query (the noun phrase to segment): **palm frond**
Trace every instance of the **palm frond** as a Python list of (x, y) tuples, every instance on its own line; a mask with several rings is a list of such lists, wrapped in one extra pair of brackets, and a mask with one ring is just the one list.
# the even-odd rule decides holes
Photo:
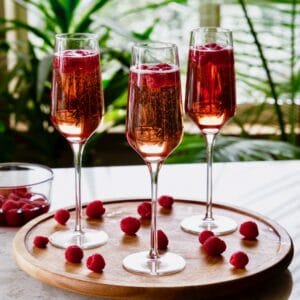
[[(275, 160), (298, 159), (300, 158), (300, 148), (285, 142), (253, 139), (248, 139), (237, 137), (219, 136), (216, 141), (213, 157), (215, 162), (253, 161), (256, 160)], [(204, 139), (198, 135), (186, 135), (181, 144), (168, 159), (166, 163), (185, 163), (204, 162), (206, 158), (206, 148)]]

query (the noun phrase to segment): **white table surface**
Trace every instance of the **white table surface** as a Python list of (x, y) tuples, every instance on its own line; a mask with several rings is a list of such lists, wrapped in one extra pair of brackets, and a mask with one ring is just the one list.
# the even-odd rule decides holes
[[(247, 296), (237, 295), (235, 299), (268, 299), (277, 300), (290, 299), (295, 300), (300, 298), (300, 161), (281, 161), (277, 162), (214, 163), (214, 201), (226, 204), (232, 204), (258, 212), (276, 221), (288, 231), (294, 241), (295, 251), (294, 259), (286, 272), (254, 291), (247, 292)], [(83, 202), (88, 202), (95, 199), (107, 200), (111, 199), (149, 197), (150, 191), (150, 177), (145, 166), (125, 166), (120, 167), (102, 167), (84, 168), (82, 173), (83, 179)], [(32, 278), (18, 268), (13, 258), (12, 251), (12, 241), (17, 229), (0, 227), (0, 300), (15, 299), (13, 300), (57, 299), (61, 300), (94, 299), (55, 288), (42, 283)], [(159, 194), (168, 194), (180, 199), (205, 200), (205, 164), (182, 164), (180, 165), (165, 165), (161, 170), (159, 180)], [(74, 204), (73, 168), (68, 169), (54, 169), (54, 180), (52, 190), (52, 198), (51, 210)]]

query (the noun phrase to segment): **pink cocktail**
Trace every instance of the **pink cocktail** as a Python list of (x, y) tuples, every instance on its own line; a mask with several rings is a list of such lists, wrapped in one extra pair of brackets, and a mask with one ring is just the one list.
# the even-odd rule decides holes
[(186, 104), (185, 106), (186, 112), (195, 123), (201, 130), (212, 129), (219, 129), (234, 115), (236, 104), (235, 82), (234, 63), (233, 49), (230, 45), (225, 47), (214, 43), (209, 43), (202, 46), (191, 47), (189, 51), (189, 62), (188, 67)]
[(100, 65), (99, 44), (97, 36), (93, 34), (85, 33), (76, 33), (72, 34), (60, 34), (56, 35), (55, 51), (53, 61), (53, 70), (51, 100), (51, 121), (56, 128), (66, 139), (69, 143), (73, 151), (74, 157), (75, 183), (75, 201), (76, 205), (75, 214), (75, 229), (62, 230), (54, 232), (49, 238), (50, 242), (55, 246), (65, 248), (71, 245), (77, 245), (83, 248), (93, 248), (105, 244), (108, 239), (107, 234), (103, 231), (90, 228), (82, 228), (81, 219), (82, 214), (81, 193), (81, 171), (82, 155), (85, 144), (100, 124), (103, 114), (103, 107), (104, 107), (101, 82), (101, 72)]
[(133, 47), (132, 52), (127, 108), (126, 131), (126, 135), (128, 142), (131, 146), (142, 158), (145, 162), (150, 172), (151, 184), (151, 218), (150, 247), (149, 251), (143, 251), (134, 253), (127, 256), (123, 261), (123, 265), (126, 270), (140, 274), (155, 275), (162, 275), (175, 273), (181, 271), (185, 266), (185, 261), (181, 256), (174, 253), (168, 252), (162, 255), (158, 252), (156, 219), (157, 209), (157, 188), (159, 171), (165, 160), (180, 143), (183, 135), (182, 114), (181, 91), (178, 53), (176, 45), (158, 42), (154, 43), (137, 44)]
[(204, 217), (198, 216), (192, 216), (183, 220), (180, 225), (185, 231), (198, 234), (205, 229), (210, 230), (219, 235), (236, 231), (237, 225), (235, 221), (224, 216), (213, 215), (212, 208), (212, 172), (213, 150), (214, 143), (217, 136), (224, 124), (234, 115), (236, 106), (234, 59), (232, 37), (231, 31), (222, 28), (206, 27), (202, 27), (196, 29), (191, 32), (190, 46), (188, 60), (188, 68), (186, 90), (185, 107), (186, 113), (199, 128), (205, 139), (207, 147), (207, 182), (206, 211)]
[(164, 159), (171, 153), (181, 140), (182, 136), (181, 96), (180, 76), (178, 66), (166, 64), (145, 64), (137, 66), (132, 66), (130, 70), (130, 82), (129, 86), (127, 128), (126, 133), (127, 139), (129, 143), (139, 154), (143, 158), (150, 160)]
[(51, 121), (62, 135), (71, 142), (83, 141), (88, 139), (95, 131), (99, 125), (103, 115), (103, 98), (101, 88), (100, 67), (99, 62), (100, 58), (98, 52), (87, 50), (68, 50), (54, 54), (53, 69), (53, 77), (52, 96), (55, 101), (52, 101), (52, 106)]

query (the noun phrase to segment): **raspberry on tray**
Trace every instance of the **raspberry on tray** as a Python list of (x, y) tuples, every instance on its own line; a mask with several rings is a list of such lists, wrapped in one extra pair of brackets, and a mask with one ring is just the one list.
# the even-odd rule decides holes
[(142, 203), (138, 205), (137, 210), (138, 214), (142, 217), (140, 218), (147, 219), (151, 219), (151, 203), (149, 202), (144, 201), (143, 203), (142, 201)]
[(64, 209), (60, 209), (55, 212), (54, 218), (59, 224), (64, 225), (66, 224), (70, 217), (70, 212), (68, 210)]
[(226, 249), (226, 245), (224, 241), (218, 237), (216, 236), (211, 236), (204, 242), (203, 247), (203, 248), (207, 255), (216, 256), (221, 255)]
[(241, 268), (239, 269), (245, 268), (245, 267), (248, 263), (249, 262), (249, 258), (248, 258), (247, 254), (241, 251), (236, 251), (238, 252), (233, 253), (230, 258), (230, 264), (231, 264), (236, 268)]
[(166, 250), (168, 246), (169, 241), (167, 236), (163, 231), (159, 229), (158, 231), (157, 229), (157, 246), (159, 250)]
[(100, 200), (94, 200), (87, 205), (86, 210), (86, 214), (89, 218), (93, 218), (98, 219), (102, 217), (105, 212), (105, 207), (104, 209), (103, 202)]
[(44, 236), (35, 236), (34, 240), (33, 241), (34, 246), (38, 248), (46, 248), (49, 241), (48, 237)]
[(259, 232), (258, 227), (256, 223), (252, 221), (246, 221), (240, 225), (239, 232), (247, 239), (251, 240), (255, 240), (259, 234)]
[(203, 245), (207, 239), (215, 235), (214, 234), (212, 231), (208, 230), (204, 230), (199, 234), (198, 239), (200, 243), (201, 244)]
[(94, 272), (98, 273), (102, 273), (103, 270), (106, 264), (104, 259), (102, 255), (97, 253), (96, 254), (90, 255), (87, 260), (86, 265), (88, 269)]
[(83, 251), (79, 246), (75, 245), (70, 245), (72, 246), (67, 247), (65, 251), (65, 258), (68, 262), (73, 263), (81, 263), (81, 261), (84, 255)]
[(121, 230), (125, 233), (129, 235), (133, 235), (139, 230), (140, 226), (140, 222), (137, 218), (128, 216), (122, 219), (120, 223)]
[(171, 196), (165, 195), (163, 195), (159, 197), (158, 200), (159, 205), (160, 205), (164, 208), (170, 209), (170, 207), (171, 209), (174, 203), (174, 198)]

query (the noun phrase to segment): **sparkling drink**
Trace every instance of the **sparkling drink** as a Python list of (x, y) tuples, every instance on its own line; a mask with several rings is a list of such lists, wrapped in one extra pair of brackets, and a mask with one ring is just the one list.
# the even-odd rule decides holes
[(52, 102), (52, 107), (51, 120), (61, 134), (71, 142), (85, 141), (92, 135), (99, 125), (103, 114), (103, 97), (102, 95), (99, 59), (99, 53), (91, 50), (66, 50), (55, 54), (53, 64), (53, 74), (52, 97), (57, 100)]
[(87, 141), (96, 130), (99, 125), (103, 115), (104, 100), (102, 95), (101, 78), (99, 41), (97, 35), (89, 33), (64, 33), (55, 35), (55, 53), (53, 61), (52, 91), (51, 98), (51, 120), (53, 124), (57, 129), (66, 139), (70, 145), (74, 156), (75, 220), (74, 229), (69, 228), (64, 230), (58, 230), (52, 233), (49, 237), (51, 244), (60, 248), (66, 248), (72, 245), (77, 245), (83, 249), (94, 248), (102, 245), (106, 243), (108, 239), (108, 235), (102, 230), (82, 227), (81, 178), (82, 154)]
[(217, 235), (227, 234), (237, 230), (237, 223), (232, 219), (225, 216), (213, 214), (213, 178), (212, 174), (213, 152), (214, 145), (216, 138), (222, 127), (235, 113), (236, 101), (233, 45), (232, 32), (227, 29), (216, 27), (199, 27), (191, 31), (190, 42), (187, 81), (186, 89), (185, 108), (187, 114), (199, 128), (204, 137), (206, 144), (207, 167), (206, 190), (206, 209), (204, 217), (197, 215), (186, 218), (181, 222), (182, 229), (188, 232), (198, 234), (205, 229), (213, 231)]
[(192, 46), (189, 51), (188, 76), (185, 108), (187, 113), (190, 117), (201, 130), (210, 129), (215, 129), (219, 130), (224, 124), (224, 123), (234, 115), (236, 105), (235, 84), (234, 63), (233, 48), (229, 46), (224, 47), (215, 43), (210, 43), (203, 45)]
[(143, 158), (150, 161), (166, 158), (180, 142), (182, 138), (182, 131), (181, 96), (180, 75), (178, 66), (167, 64), (144, 64), (137, 66), (132, 66), (130, 72), (130, 77), (127, 112), (128, 112), (126, 133), (128, 142), (139, 154)]
[(151, 182), (151, 212), (150, 245), (149, 251), (142, 251), (130, 254), (123, 259), (123, 266), (127, 271), (140, 274), (157, 276), (171, 274), (182, 271), (186, 264), (184, 259), (179, 255), (168, 251), (162, 254), (158, 252), (157, 218), (158, 178), (160, 170), (165, 160), (181, 141), (183, 132), (182, 117), (181, 89), (180, 80), (178, 51), (176, 45), (162, 42), (136, 43), (132, 48), (131, 63), (127, 106), (126, 133), (127, 140), (133, 149), (141, 156), (149, 170)]

